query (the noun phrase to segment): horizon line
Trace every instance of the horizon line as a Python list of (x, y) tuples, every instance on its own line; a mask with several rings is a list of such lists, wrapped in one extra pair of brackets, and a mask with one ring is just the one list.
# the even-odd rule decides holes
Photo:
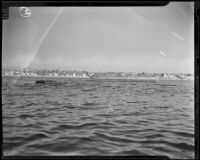
[(153, 72), (141, 71), (136, 72), (138, 71), (91, 71), (76, 69), (63, 69), (59, 68), (53, 69), (44, 69), (43, 67), (43, 69), (27, 67), (26, 68), (18, 67), (2, 67), (2, 71), (3, 69), (8, 70), (6, 69), (11, 70), (22, 70), (26, 69), (35, 70), (43, 70), (58, 71), (56, 70), (61, 71), (73, 71), (88, 72), (94, 72), (98, 73), (105, 72), (111, 72), (118, 73), (122, 72), (129, 73), (157, 73), (161, 74), (163, 73), (167, 74), (165, 73), (170, 74), (194, 74), (194, 71), (193, 73), (189, 72), (159, 72), (151, 71)]

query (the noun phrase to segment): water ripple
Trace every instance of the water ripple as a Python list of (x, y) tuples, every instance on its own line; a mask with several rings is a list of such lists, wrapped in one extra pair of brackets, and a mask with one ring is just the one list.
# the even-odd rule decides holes
[(190, 159), (194, 158), (194, 93), (194, 84), (189, 81), (180, 82), (170, 81), (166, 81), (154, 83), (150, 82), (114, 81), (57, 78), (44, 85), (35, 83), (36, 78), (21, 78), (14, 82), (12, 78), (3, 79), (2, 86), (3, 140), (3, 151), (4, 155), (84, 155), (122, 155), (145, 156), (165, 156), (169, 158)]

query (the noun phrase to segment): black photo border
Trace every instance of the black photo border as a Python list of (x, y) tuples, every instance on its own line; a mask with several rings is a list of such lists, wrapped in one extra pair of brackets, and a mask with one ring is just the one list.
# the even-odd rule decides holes
[[(19, 7), (23, 6), (32, 7), (37, 6), (46, 7), (44, 6), (50, 7), (69, 6), (85, 7), (90, 6), (109, 7), (138, 6), (163, 6), (168, 5), (168, 4), (173, 1), (133, 1), (129, 0), (129, 1), (125, 0), (117, 1), (109, 1), (111, 0), (103, 1), (78, 1), (74, 0), (68, 1), (57, 1), (50, 0), (46, 1), (2, 1), (2, 21), (7, 19), (8, 17), (9, 19), (9, 7)], [(199, 10), (200, 2), (198, 1), (191, 1), (190, 2), (194, 2), (194, 75), (194, 81), (195, 95), (194, 93), (195, 99), (195, 104), (194, 102), (195, 111), (194, 115), (195, 119), (195, 159), (199, 159)], [(47, 156), (3, 156), (3, 123), (1, 123), (2, 127), (1, 128), (1, 159), (9, 160), (32, 159), (70, 159), (68, 160), (75, 159), (111, 159), (145, 159), (158, 160), (169, 159), (168, 157), (162, 156), (102, 156)], [(189, 2), (189, 1), (175, 1), (178, 2)], [(1, 121), (2, 119), (2, 106), (1, 109)], [(1, 44), (1, 53), (2, 51), (2, 42)], [(2, 84), (1, 86), (1, 93), (2, 91)], [(1, 81), (2, 79), (2, 73), (1, 74)], [(2, 53), (1, 55), (1, 60), (2, 58)], [(1, 63), (1, 68), (2, 68), (2, 64)], [(2, 24), (1, 27), (3, 26)]]

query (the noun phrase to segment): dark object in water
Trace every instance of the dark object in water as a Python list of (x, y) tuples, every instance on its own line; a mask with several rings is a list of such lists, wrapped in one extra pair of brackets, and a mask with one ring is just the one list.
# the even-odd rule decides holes
[(36, 83), (45, 84), (45, 80), (36, 80), (35, 84)]
[(35, 84), (36, 83), (42, 84), (51, 83), (53, 81), (47, 80), (36, 80)]

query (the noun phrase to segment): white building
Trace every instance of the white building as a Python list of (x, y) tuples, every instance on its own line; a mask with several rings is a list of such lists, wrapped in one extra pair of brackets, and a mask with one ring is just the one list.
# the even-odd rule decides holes
[(54, 74), (52, 75), (57, 77), (59, 75), (56, 73), (52, 73)]

